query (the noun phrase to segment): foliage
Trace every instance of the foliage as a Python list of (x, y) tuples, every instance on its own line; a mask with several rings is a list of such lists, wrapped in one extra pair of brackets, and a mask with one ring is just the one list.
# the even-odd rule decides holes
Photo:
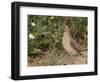
[[(85, 32), (86, 34), (87, 32), (87, 17), (71, 17), (55, 16), (40, 16), (28, 15), (28, 53), (31, 54), (29, 53), (34, 53), (35, 51), (35, 53), (43, 51), (43, 52), (47, 51), (52, 52), (49, 54), (52, 54), (56, 56), (59, 51), (61, 51), (63, 49), (62, 44), (62, 40), (64, 25), (68, 25), (70, 28), (70, 30), (72, 37), (80, 43), (80, 45), (87, 45), (87, 43), (88, 42), (83, 39), (85, 38), (82, 38)], [(81, 43), (85, 41), (86, 43)], [(67, 18), (69, 19), (66, 19)]]

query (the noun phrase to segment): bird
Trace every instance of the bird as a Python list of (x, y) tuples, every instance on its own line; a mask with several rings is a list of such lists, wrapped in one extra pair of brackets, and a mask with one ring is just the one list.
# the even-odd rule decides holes
[(62, 39), (62, 43), (63, 47), (68, 54), (75, 55), (79, 54), (82, 55), (82, 52), (81, 54), (82, 50), (81, 47), (79, 45), (76, 40), (75, 40), (71, 37), (70, 30), (68, 26), (65, 26), (64, 29), (64, 31)]

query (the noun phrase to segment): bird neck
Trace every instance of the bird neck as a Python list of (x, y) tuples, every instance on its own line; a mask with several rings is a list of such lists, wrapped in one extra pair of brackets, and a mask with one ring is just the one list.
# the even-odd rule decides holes
[(64, 34), (67, 36), (69, 36), (69, 31), (65, 31)]
[(69, 32), (65, 31), (64, 34), (64, 38), (68, 38), (66, 39), (69, 40), (70, 36)]

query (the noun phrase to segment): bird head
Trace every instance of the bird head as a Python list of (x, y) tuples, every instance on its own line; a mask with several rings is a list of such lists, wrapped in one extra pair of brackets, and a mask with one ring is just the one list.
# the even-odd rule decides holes
[(64, 27), (64, 32), (69, 32), (69, 27), (67, 26)]

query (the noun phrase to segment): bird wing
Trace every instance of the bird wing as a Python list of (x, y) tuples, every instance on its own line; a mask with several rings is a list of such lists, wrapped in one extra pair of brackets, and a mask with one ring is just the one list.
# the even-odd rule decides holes
[(70, 43), (73, 48), (79, 52), (81, 52), (81, 49), (78, 43), (72, 38), (70, 38)]

